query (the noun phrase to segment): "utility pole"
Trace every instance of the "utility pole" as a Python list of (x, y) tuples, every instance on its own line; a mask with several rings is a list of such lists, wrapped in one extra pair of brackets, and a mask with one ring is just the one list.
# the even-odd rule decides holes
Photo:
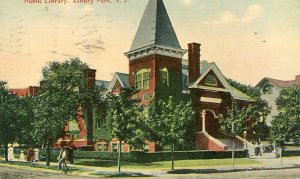
[(232, 150), (232, 169), (234, 169), (234, 162), (235, 148), (235, 143), (234, 139), (235, 141), (234, 127), (234, 122), (232, 122), (232, 130), (231, 128), (232, 132), (231, 130), (233, 138), (232, 139), (232, 145), (233, 143)]

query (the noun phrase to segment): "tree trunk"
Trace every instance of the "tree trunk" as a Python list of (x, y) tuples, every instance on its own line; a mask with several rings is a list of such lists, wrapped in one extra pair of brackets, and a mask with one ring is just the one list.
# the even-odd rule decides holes
[(51, 160), (50, 151), (50, 147), (51, 143), (49, 139), (48, 139), (46, 147), (46, 166), (50, 166), (50, 158)]
[(8, 144), (5, 144), (4, 148), (5, 152), (4, 150), (5, 158), (5, 162), (8, 162)]
[(234, 164), (235, 150), (235, 142), (233, 137), (233, 141), (231, 142), (233, 142), (232, 155), (232, 167), (234, 170)]
[(121, 141), (119, 141), (118, 150), (118, 171), (120, 174), (121, 170), (121, 162), (120, 164), (121, 160)]
[(174, 170), (174, 141), (172, 144), (171, 157), (171, 162), (172, 162), (171, 166), (171, 170)]

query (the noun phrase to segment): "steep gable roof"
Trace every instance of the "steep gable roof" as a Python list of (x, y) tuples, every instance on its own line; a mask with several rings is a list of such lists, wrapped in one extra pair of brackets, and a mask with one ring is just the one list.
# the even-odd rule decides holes
[(108, 87), (108, 92), (112, 92), (112, 91), (114, 87), (118, 80), (119, 84), (120, 82), (121, 87), (125, 87), (129, 85), (128, 78), (128, 74), (116, 72), (113, 77)]
[(158, 45), (181, 49), (181, 47), (178, 41), (176, 34), (174, 30), (163, 2), (162, 0), (149, 0), (148, 4), (144, 12), (144, 14), (141, 20), (136, 34), (131, 46), (130, 51), (133, 51), (145, 47), (153, 45)]
[[(229, 92), (234, 99), (250, 101), (252, 101), (251, 97), (250, 97), (239, 90), (231, 86), (227, 81), (225, 77), (217, 66), (214, 62), (210, 62), (212, 63), (204, 63), (200, 65), (200, 73), (201, 75), (196, 82), (189, 86), (189, 88), (204, 89), (210, 90), (219, 91)], [(211, 70), (213, 71), (224, 87), (225, 88), (214, 87), (208, 86), (204, 86), (198, 85), (206, 76)]]

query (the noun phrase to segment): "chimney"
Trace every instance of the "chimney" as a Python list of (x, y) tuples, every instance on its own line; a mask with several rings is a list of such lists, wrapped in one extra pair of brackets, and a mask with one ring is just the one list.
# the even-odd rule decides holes
[(188, 46), (188, 55), (189, 73), (189, 83), (195, 82), (200, 76), (200, 48), (201, 44), (197, 43), (189, 43)]
[(87, 72), (87, 86), (89, 90), (91, 90), (95, 88), (95, 84), (96, 70), (94, 69), (88, 69)]
[(295, 80), (299, 82), (300, 82), (300, 75), (296, 75)]

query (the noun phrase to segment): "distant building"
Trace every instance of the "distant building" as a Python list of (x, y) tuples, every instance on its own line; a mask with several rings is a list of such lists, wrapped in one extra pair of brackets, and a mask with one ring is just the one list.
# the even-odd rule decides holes
[(266, 100), (271, 108), (271, 113), (267, 116), (266, 121), (267, 125), (271, 126), (271, 122), (274, 116), (277, 116), (279, 113), (277, 109), (276, 100), (279, 96), (282, 89), (287, 88), (294, 85), (300, 85), (300, 75), (297, 75), (294, 80), (290, 80), (286, 81), (270, 78), (266, 77), (261, 80), (256, 86), (260, 91), (262, 99)]
[(32, 96), (37, 95), (40, 89), (39, 87), (35, 86), (30, 86), (26, 88), (14, 88), (8, 89), (9, 92), (14, 94), (19, 97)]

